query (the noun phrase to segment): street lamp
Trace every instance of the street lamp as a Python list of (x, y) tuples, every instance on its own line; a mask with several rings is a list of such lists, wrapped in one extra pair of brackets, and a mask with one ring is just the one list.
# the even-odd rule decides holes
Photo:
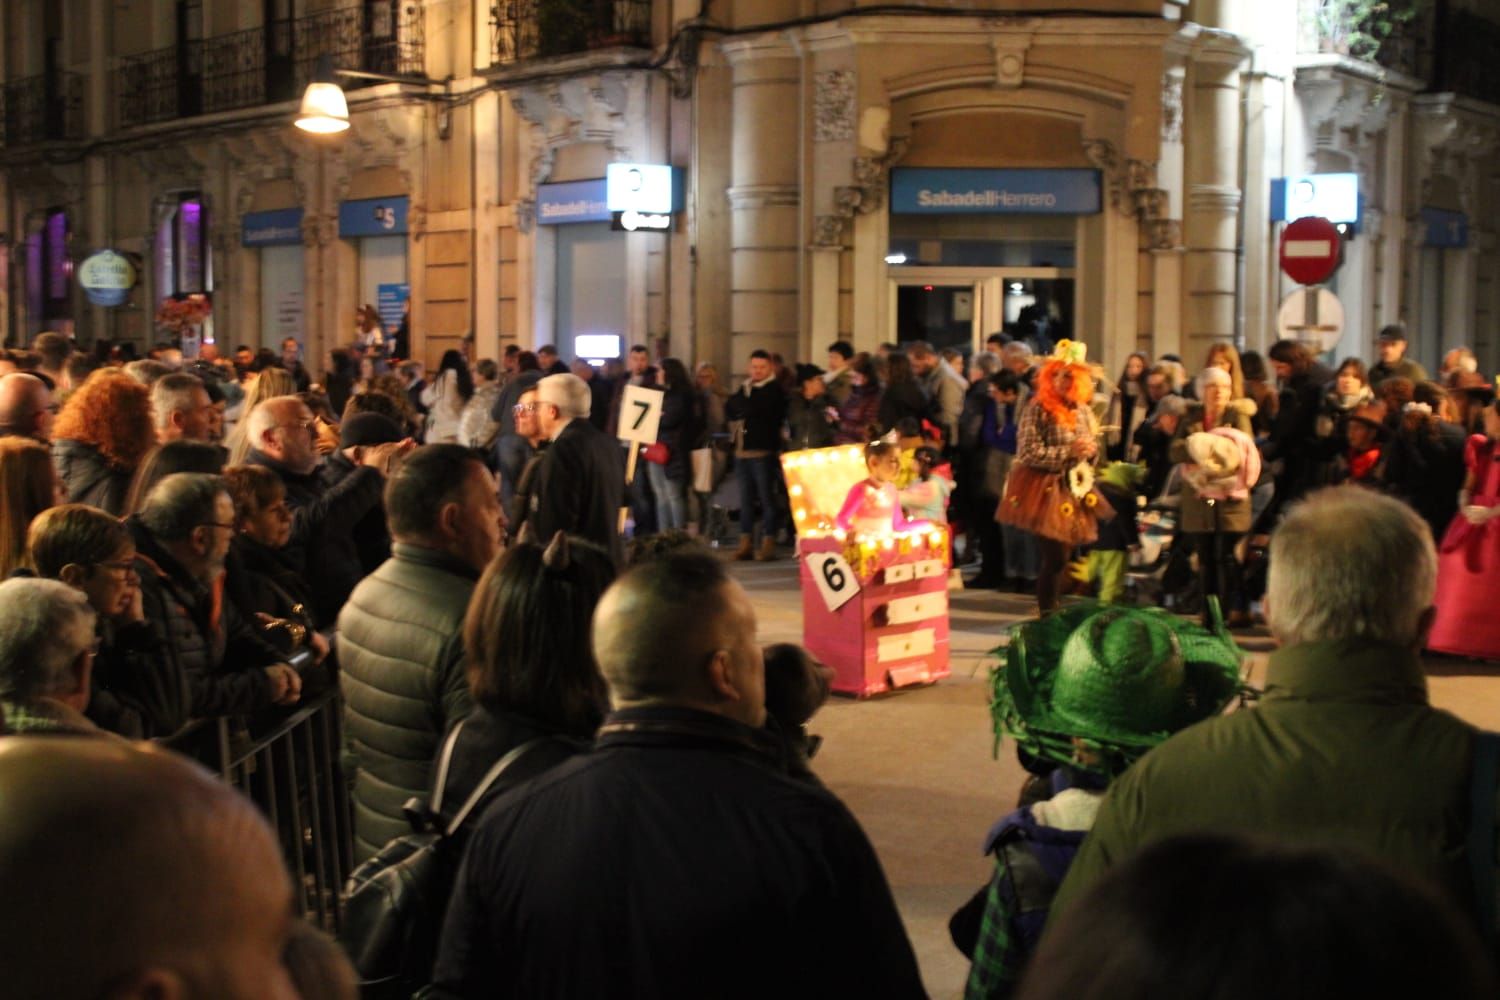
[(439, 137), (447, 139), (448, 118), (452, 96), (446, 92), (451, 88), (451, 80), (441, 81), (417, 74), (401, 75), (335, 68), (330, 55), (319, 56), (314, 75), (303, 96), (295, 125), (304, 131), (316, 134), (335, 134), (348, 129), (350, 125), (347, 101), (343, 90), (335, 80), (339, 77), (424, 86), (445, 86), (444, 95), (420, 95), (424, 99), (444, 102), (439, 121)]

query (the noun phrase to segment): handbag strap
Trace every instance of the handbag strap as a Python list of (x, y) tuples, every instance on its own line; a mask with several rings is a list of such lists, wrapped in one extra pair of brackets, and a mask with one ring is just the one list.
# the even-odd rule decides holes
[(498, 760), (485, 774), (469, 797), (455, 815), (445, 830), (445, 836), (450, 836), (460, 828), (468, 816), (507, 768), (530, 748), (544, 741), (545, 737), (538, 737), (513, 748)]
[(1495, 939), (1500, 908), (1500, 886), (1497, 882), (1497, 796), (1497, 785), (1500, 781), (1500, 733), (1478, 732), (1474, 738), (1468, 854), (1481, 929), (1487, 946), (1492, 946)]
[(460, 733), (467, 719), (460, 721), (450, 733), (445, 741), (440, 755), (433, 796), (430, 805), (431, 810), (434, 815), (440, 815), (452, 755)]

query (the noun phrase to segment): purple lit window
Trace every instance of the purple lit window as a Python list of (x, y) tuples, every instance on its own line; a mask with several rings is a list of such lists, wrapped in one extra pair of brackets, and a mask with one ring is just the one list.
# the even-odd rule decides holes
[(69, 281), (72, 271), (72, 266), (67, 254), (67, 238), (68, 226), (66, 212), (54, 212), (48, 217), (44, 232), (46, 286), (48, 299), (53, 301), (66, 300), (69, 296)]

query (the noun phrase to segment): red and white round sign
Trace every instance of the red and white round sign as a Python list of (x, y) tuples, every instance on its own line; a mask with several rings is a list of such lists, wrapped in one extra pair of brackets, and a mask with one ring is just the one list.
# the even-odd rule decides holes
[(1323, 217), (1305, 217), (1287, 224), (1282, 234), (1280, 246), (1280, 262), (1283, 272), (1294, 281), (1304, 285), (1320, 284), (1328, 279), (1340, 265), (1342, 256), (1342, 237), (1335, 225)]

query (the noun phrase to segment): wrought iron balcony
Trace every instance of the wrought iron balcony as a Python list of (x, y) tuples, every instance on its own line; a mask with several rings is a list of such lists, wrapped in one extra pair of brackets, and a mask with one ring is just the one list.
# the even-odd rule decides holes
[(81, 140), (83, 136), (82, 102), (83, 80), (79, 74), (62, 71), (55, 71), (5, 82), (0, 89), (0, 148), (14, 149), (52, 141)]
[(560, 56), (619, 46), (650, 48), (651, 0), (504, 0), (491, 8), (493, 32), (493, 56), (496, 63), (508, 63)]
[[(119, 74), (119, 126), (124, 128), (204, 114), (242, 109), (295, 99), (313, 76), (319, 56), (331, 55), (336, 67), (382, 73), (417, 75), (424, 71), (424, 31), (421, 11), (416, 4), (394, 0), (368, 0), (360, 5), (327, 10), (292, 20), (274, 21), (259, 27), (122, 58)], [(368, 85), (370, 81), (343, 82), (345, 89)]]

